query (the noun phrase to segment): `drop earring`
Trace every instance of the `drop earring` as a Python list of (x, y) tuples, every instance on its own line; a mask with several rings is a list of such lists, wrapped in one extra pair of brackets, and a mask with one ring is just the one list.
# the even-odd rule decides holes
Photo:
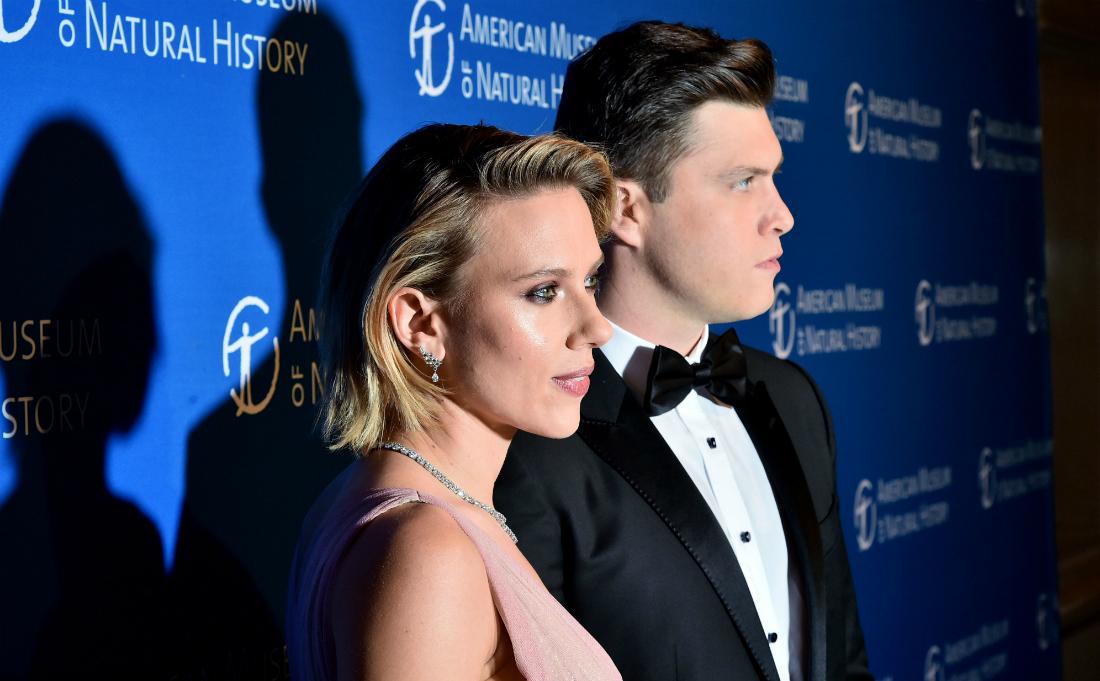
[(443, 362), (422, 346), (420, 346), (419, 350), (424, 361), (432, 370), (431, 382), (438, 383), (440, 379), (438, 372), (438, 370), (442, 363)]

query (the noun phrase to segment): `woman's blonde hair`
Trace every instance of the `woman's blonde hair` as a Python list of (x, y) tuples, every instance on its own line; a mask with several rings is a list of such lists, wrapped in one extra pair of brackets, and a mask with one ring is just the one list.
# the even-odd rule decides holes
[(437, 418), (445, 388), (430, 381), (420, 365), (397, 339), (388, 321), (387, 304), (393, 292), (405, 287), (415, 288), (454, 311), (464, 303), (458, 279), (461, 266), (478, 251), (480, 217), (491, 202), (528, 196), (543, 189), (574, 187), (588, 206), (598, 239), (607, 236), (615, 199), (613, 178), (605, 156), (590, 147), (558, 135), (524, 136), (483, 125), (473, 126), (432, 124), (407, 135), (393, 145), (365, 177), (332, 241), (322, 280), (320, 334), (326, 389), (322, 429), (333, 450), (347, 447), (362, 453), (398, 430), (422, 430)]

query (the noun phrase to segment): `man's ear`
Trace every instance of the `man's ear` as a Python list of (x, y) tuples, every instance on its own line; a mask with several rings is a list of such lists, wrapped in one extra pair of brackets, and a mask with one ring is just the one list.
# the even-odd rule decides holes
[(638, 181), (616, 178), (615, 182), (617, 195), (616, 208), (612, 218), (610, 229), (616, 242), (634, 248), (640, 247), (652, 215), (652, 205), (642, 185)]
[(444, 318), (442, 305), (419, 290), (411, 287), (404, 287), (392, 293), (387, 304), (387, 312), (390, 323), (399, 342), (415, 354), (419, 354), (421, 347), (442, 361), (446, 354), (446, 322)]

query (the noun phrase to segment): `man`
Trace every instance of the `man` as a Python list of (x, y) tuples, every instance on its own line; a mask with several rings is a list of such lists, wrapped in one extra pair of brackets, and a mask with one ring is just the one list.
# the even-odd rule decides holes
[(773, 182), (783, 155), (766, 113), (775, 78), (772, 54), (761, 41), (726, 41), (710, 30), (645, 21), (604, 37), (569, 67), (556, 125), (562, 132), (606, 149), (616, 173), (619, 200), (598, 303), (615, 328), (612, 340), (599, 352), (577, 435), (561, 442), (523, 435), (515, 440), (498, 482), (495, 500), (520, 538), (520, 546), (552, 592), (608, 650), (627, 681), (658, 679), (801, 681), (870, 680), (835, 493), (835, 444), (829, 412), (815, 384), (798, 366), (739, 344), (733, 331), (712, 338), (707, 325), (755, 317), (771, 307), (782, 237), (794, 223)]

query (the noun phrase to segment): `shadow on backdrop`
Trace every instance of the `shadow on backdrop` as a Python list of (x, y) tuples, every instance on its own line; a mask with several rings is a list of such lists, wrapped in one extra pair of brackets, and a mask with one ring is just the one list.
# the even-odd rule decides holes
[(98, 134), (76, 120), (58, 120), (39, 128), (24, 147), (0, 205), (0, 240), (4, 254), (0, 274), (0, 352), (6, 392), (0, 427), (13, 452), (19, 481), (0, 513), (0, 678), (151, 678), (164, 656), (165, 579), (161, 541), (155, 526), (136, 507), (114, 496), (106, 485), (105, 460), (108, 437), (131, 430), (142, 410), (156, 344), (152, 282), (153, 243), (112, 152)]
[(361, 134), (364, 112), (346, 39), (337, 25), (323, 14), (292, 14), (280, 22), (272, 37), (309, 44), (304, 76), (263, 72), (258, 82), (257, 105), (263, 164), (262, 199), (269, 227), (279, 244), (285, 276), (286, 306), (279, 314), (281, 328), (271, 328), (262, 346), (271, 353), (271, 336), (278, 336), (278, 363), (274, 354), (251, 371), (252, 395), (258, 405), (274, 383), (271, 401), (257, 414), (239, 413), (234, 399), (224, 401), (191, 432), (187, 446), (186, 491), (172, 580), (180, 605), (181, 641), (185, 663), (176, 678), (278, 679), (287, 677), (283, 631), (286, 590), (292, 557), (303, 516), (322, 489), (350, 460), (327, 450), (315, 432), (317, 389), (312, 371), (317, 358), (311, 311), (315, 302), (321, 261), (338, 209), (362, 177)]

